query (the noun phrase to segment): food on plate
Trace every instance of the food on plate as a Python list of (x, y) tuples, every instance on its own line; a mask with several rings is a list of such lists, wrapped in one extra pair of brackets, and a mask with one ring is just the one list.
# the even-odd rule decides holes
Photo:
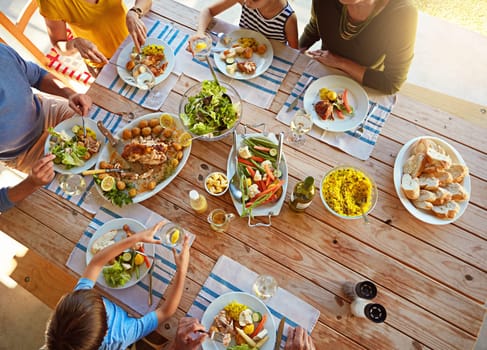
[[(140, 277), (140, 267), (144, 262), (149, 269), (150, 265), (150, 262), (146, 255), (144, 255), (144, 248), (143, 243), (139, 242), (128, 251), (123, 252), (110, 262), (110, 265), (105, 266), (103, 269), (103, 275), (107, 285), (113, 288), (123, 287), (126, 283), (132, 279), (133, 273), (137, 279)], [(116, 236), (120, 234), (122, 230), (125, 232), (125, 236), (129, 236), (133, 233), (128, 225), (124, 225), (119, 229), (110, 230), (96, 239), (92, 244), (89, 251), (94, 255), (107, 247), (116, 243)]]
[(267, 204), (277, 202), (283, 193), (282, 188), (284, 182), (281, 171), (276, 168), (277, 162), (277, 151), (278, 145), (267, 138), (262, 136), (244, 138), (238, 150), (238, 158), (237, 173), (239, 177), (239, 186), (242, 193), (242, 211), (241, 216), (251, 216), (254, 208)]
[[(254, 74), (257, 68), (257, 64), (251, 60), (254, 54), (262, 55), (266, 53), (267, 49), (267, 45), (258, 42), (255, 38), (245, 37), (241, 37), (229, 48), (221, 52), (220, 57), (226, 64), (226, 69), (228, 73), (232, 75), (236, 73), (237, 70), (244, 74)], [(236, 58), (245, 59), (242, 61), (237, 61)]]
[[(143, 46), (140, 53), (135, 52), (135, 46), (130, 55), (130, 60), (126, 64), (126, 69), (135, 77), (140, 74), (145, 72), (140, 71), (136, 72), (132, 71), (136, 66), (141, 64), (146, 66), (152, 73), (156, 77), (157, 77), (164, 73), (168, 63), (165, 57), (164, 50), (164, 46), (153, 44)], [(144, 66), (139, 66), (143, 69), (144, 69)]]
[[(116, 172), (94, 175), (95, 182), (101, 187), (104, 196), (114, 204), (120, 206), (131, 203), (136, 195), (148, 191), (152, 191), (157, 185), (173, 174), (183, 157), (184, 148), (189, 147), (191, 142), (180, 143), (180, 139), (186, 132), (177, 128), (172, 116), (168, 114), (162, 114), (159, 118), (143, 119), (122, 131), (122, 136), (124, 147), (121, 153), (115, 151), (111, 153), (109, 159), (100, 162), (99, 169), (121, 169), (121, 172)], [(165, 122), (165, 127), (160, 124), (161, 119)]]
[[(412, 204), (417, 208), (427, 211), (440, 218), (451, 219), (455, 217), (460, 209), (459, 203), (468, 199), (468, 194), (462, 184), (465, 177), (468, 173), (468, 167), (462, 164), (453, 163), (452, 158), (444, 148), (433, 140), (426, 138), (422, 138), (415, 143), (411, 148), (411, 154), (404, 164), (402, 170), (403, 172), (401, 184), (401, 189), (408, 199), (412, 200)], [(412, 184), (417, 184), (420, 189), (419, 193), (412, 192)]]
[(210, 194), (217, 195), (219, 195), (223, 193), (227, 190), (229, 183), (226, 175), (220, 172), (215, 172), (208, 175), (205, 181), (205, 186), (207, 190)]
[(361, 170), (351, 167), (338, 167), (329, 172), (323, 180), (321, 186), (322, 196), (328, 207), (336, 213), (343, 216), (357, 217), (369, 211), (373, 205), (373, 184), (370, 178)]
[(49, 140), (49, 152), (55, 155), (54, 163), (65, 166), (66, 169), (82, 166), (95, 154), (99, 152), (102, 143), (98, 140), (95, 132), (89, 128), (86, 128), (86, 135), (85, 137), (83, 127), (79, 125), (74, 125), (71, 130), (74, 136), (69, 136), (64, 130), (60, 132), (55, 131), (51, 126), (48, 131), (51, 136)]
[(223, 344), (228, 350), (253, 349), (259, 349), (269, 340), (268, 330), (265, 328), (268, 316), (253, 310), (247, 306), (236, 301), (232, 301), (223, 308), (219, 312), (215, 317), (209, 332), (218, 332), (223, 333)]
[(195, 96), (188, 96), (188, 101), (184, 107), (184, 112), (180, 116), (183, 123), (193, 134), (202, 135), (224, 131), (233, 127), (239, 118), (240, 102), (233, 103), (227, 94), (227, 88), (219, 84), (215, 81), (204, 80), (201, 85), (201, 89)]
[(253, 74), (256, 70), (257, 66), (256, 66), (255, 62), (251, 61), (247, 61), (243, 62), (238, 62), (237, 65), (238, 70), (243, 73), (248, 74)]
[(341, 94), (333, 90), (324, 87), (319, 90), (318, 97), (318, 101), (314, 105), (315, 111), (320, 118), (324, 120), (335, 120), (335, 115), (340, 119), (345, 119), (345, 116), (352, 116), (354, 112), (354, 108), (349, 104), (348, 99), (348, 89), (345, 88)]

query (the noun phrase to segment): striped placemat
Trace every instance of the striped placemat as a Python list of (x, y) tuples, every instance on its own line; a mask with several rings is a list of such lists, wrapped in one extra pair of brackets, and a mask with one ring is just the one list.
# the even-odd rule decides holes
[[(364, 160), (369, 158), (374, 148), (381, 131), (396, 102), (396, 95), (384, 95), (366, 88), (369, 99), (369, 112), (372, 113), (364, 126), (364, 131), (361, 135), (352, 130), (344, 132), (336, 132), (324, 131), (316, 126), (313, 127), (309, 135), (330, 145), (334, 146), (359, 159)], [(289, 112), (287, 110), (292, 101), (300, 94), (309, 77), (316, 79), (330, 74), (337, 75), (345, 75), (343, 72), (329, 68), (312, 59), (308, 65), (285, 103), (277, 115), (277, 119), (288, 125), (298, 109), (302, 108), (303, 104), (303, 97), (300, 97), (298, 104), (294, 109)]]
[[(189, 316), (201, 319), (206, 309), (211, 302), (218, 297), (223, 294), (231, 292), (245, 292), (252, 293), (252, 285), (258, 275), (257, 273), (226, 256), (222, 255), (218, 260), (194, 301), (188, 312)], [(292, 327), (301, 326), (311, 333), (319, 317), (320, 313), (318, 310), (298, 297), (279, 287), (275, 295), (269, 300), (264, 302), (269, 309), (276, 325), (276, 328), (282, 318), (286, 316), (286, 324), (282, 338), (281, 349), (283, 349), (285, 344), (288, 327)]]
[[(110, 289), (97, 285), (102, 289), (110, 296), (131, 308), (139, 314), (145, 314), (156, 308), (165, 291), (176, 271), (172, 250), (159, 244), (155, 246), (155, 265), (153, 273), (153, 302), (151, 306), (148, 305), (149, 275), (145, 276), (143, 279), (133, 286), (125, 289)], [(139, 204), (134, 204), (129, 207), (119, 208), (115, 210), (111, 210), (104, 207), (100, 207), (96, 215), (86, 229), (70, 255), (65, 265), (81, 276), (86, 267), (86, 253), (89, 242), (94, 233), (105, 223), (111, 220), (119, 218), (130, 218), (138, 220), (148, 228), (164, 219), (163, 217)], [(186, 231), (190, 236), (190, 245), (194, 241), (195, 237), (192, 233)]]

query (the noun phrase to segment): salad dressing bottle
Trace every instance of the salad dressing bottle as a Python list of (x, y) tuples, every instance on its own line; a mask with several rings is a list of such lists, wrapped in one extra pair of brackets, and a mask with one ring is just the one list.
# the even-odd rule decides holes
[(314, 177), (309, 176), (303, 181), (301, 181), (296, 184), (293, 191), (291, 195), (289, 204), (291, 209), (295, 211), (300, 212), (304, 211), (311, 203), (315, 195)]
[(189, 193), (190, 201), (190, 205), (195, 212), (200, 214), (205, 212), (206, 211), (208, 206), (207, 203), (205, 196), (199, 193), (195, 190), (191, 190)]

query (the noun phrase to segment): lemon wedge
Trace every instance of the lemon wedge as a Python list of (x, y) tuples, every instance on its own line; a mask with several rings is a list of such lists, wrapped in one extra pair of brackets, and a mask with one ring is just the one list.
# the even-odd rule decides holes
[(182, 147), (188, 147), (191, 145), (192, 141), (192, 137), (188, 132), (184, 132), (179, 136), (178, 140)]
[(144, 257), (140, 254), (136, 254), (135, 258), (134, 259), (134, 264), (137, 265), (142, 265), (140, 264), (144, 263)]
[(102, 190), (105, 191), (109, 191), (113, 189), (115, 185), (116, 182), (114, 177), (110, 176), (105, 176), (107, 177), (104, 177), (100, 185)]
[(178, 242), (180, 235), (180, 231), (177, 229), (175, 229), (171, 235), (170, 241), (172, 244), (176, 244)]
[(198, 42), (195, 46), (195, 51), (198, 52), (199, 52), (207, 48), (207, 44), (204, 42)]
[(164, 113), (160, 115), (160, 125), (164, 128), (172, 128), (175, 124), (175, 122), (173, 118), (170, 114)]
[(335, 91), (331, 91), (331, 89), (327, 94), (327, 98), (331, 101), (335, 101), (337, 98), (337, 93)]

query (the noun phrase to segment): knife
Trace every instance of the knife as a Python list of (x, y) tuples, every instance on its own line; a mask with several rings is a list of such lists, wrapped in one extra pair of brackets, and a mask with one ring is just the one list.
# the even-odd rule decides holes
[(124, 143), (120, 141), (121, 140), (117, 138), (105, 127), (101, 121), (98, 121), (97, 124), (98, 129), (100, 130), (103, 135), (107, 138), (109, 142), (116, 151), (120, 154), (123, 152), (124, 147)]
[(278, 328), (277, 334), (276, 341), (274, 348), (274, 350), (279, 350), (280, 348), (280, 347), (282, 336), (283, 331), (286, 319), (284, 316), (280, 321)]
[(154, 259), (151, 266), (149, 270), (149, 282), (148, 299), (148, 305), (151, 306), (153, 302), (152, 297), (152, 289), (153, 275), (153, 271), (155, 264), (155, 259)]
[(83, 177), (84, 176), (89, 175), (94, 175), (106, 173), (117, 172), (123, 172), (124, 170), (120, 168), (113, 168), (111, 169), (96, 169), (86, 170), (82, 172)]
[(296, 106), (299, 100), (299, 99), (304, 93), (310, 84), (313, 80), (313, 77), (310, 76), (304, 86), (301, 91), (296, 98), (292, 101), (287, 110), (287, 112), (289, 112), (295, 108)]

